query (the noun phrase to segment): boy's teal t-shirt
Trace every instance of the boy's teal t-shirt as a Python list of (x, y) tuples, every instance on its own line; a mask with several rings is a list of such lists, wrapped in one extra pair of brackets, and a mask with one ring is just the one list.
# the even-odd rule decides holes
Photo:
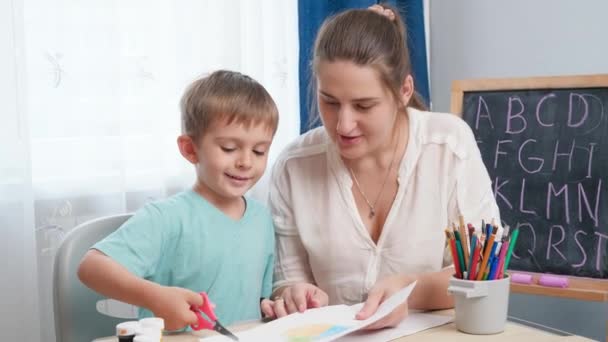
[[(116, 231), (93, 246), (125, 267), (135, 275), (162, 285), (182, 287), (197, 292), (205, 291), (216, 305), (215, 312), (222, 324), (230, 324), (237, 321), (260, 318), (260, 299), (271, 295), (274, 258), (274, 229), (269, 211), (259, 203), (247, 197), (245, 213), (239, 221), (227, 216), (192, 189), (175, 195), (167, 199), (146, 205)], [(140, 318), (153, 316), (151, 312), (141, 308), (139, 314)]]

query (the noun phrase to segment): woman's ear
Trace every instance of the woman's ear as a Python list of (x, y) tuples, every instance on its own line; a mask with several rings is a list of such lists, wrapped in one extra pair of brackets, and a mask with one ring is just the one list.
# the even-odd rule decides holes
[(401, 101), (404, 106), (407, 107), (414, 93), (414, 81), (412, 76), (408, 74), (404, 80), (400, 90)]
[(198, 157), (197, 153), (196, 144), (190, 136), (186, 135), (180, 135), (177, 139), (178, 148), (182, 156), (187, 160), (193, 164), (199, 163)]

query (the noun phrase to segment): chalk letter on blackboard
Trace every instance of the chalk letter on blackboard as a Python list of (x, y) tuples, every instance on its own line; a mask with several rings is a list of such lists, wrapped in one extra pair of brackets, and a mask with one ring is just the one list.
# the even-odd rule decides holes
[(524, 205), (525, 197), (524, 195), (525, 193), (526, 179), (524, 178), (523, 177), (522, 182), (520, 196), (520, 204), (519, 206), (520, 212), (529, 214), (536, 215), (536, 212), (533, 210), (528, 210), (524, 209)]
[(556, 170), (556, 166), (557, 158), (560, 156), (568, 156), (568, 170), (570, 173), (571, 169), (572, 158), (573, 154), (575, 145), (575, 140), (573, 140), (570, 151), (566, 153), (558, 153), (559, 144), (559, 140), (557, 140), (555, 144), (554, 155), (552, 169), (554, 171)]
[(581, 262), (577, 264), (572, 264), (572, 267), (578, 268), (584, 265), (586, 262), (587, 257), (586, 254), (585, 250), (581, 244), (577, 237), (580, 233), (587, 235), (588, 234), (581, 230), (579, 230), (574, 234), (574, 238), (576, 243), (581, 251), (583, 258)]
[(549, 124), (542, 121), (540, 117), (540, 109), (543, 102), (549, 98), (553, 98), (557, 96), (553, 93), (549, 93), (551, 94), (546, 95), (540, 99), (540, 100), (537, 105), (536, 110), (536, 115), (537, 121), (540, 125), (545, 127), (549, 127), (554, 125), (554, 123)]
[(498, 155), (500, 154), (507, 155), (507, 153), (505, 152), (500, 151), (500, 145), (503, 143), (509, 143), (513, 141), (511, 140), (498, 140), (496, 147), (495, 158), (494, 163), (494, 167), (496, 170), (498, 161)]
[(557, 198), (563, 191), (564, 193), (564, 211), (566, 215), (566, 222), (570, 224), (569, 212), (568, 189), (568, 184), (566, 184), (557, 192), (554, 191), (555, 189), (551, 181), (548, 184), (547, 197), (546, 218), (550, 220), (551, 197), (552, 192)]
[(598, 216), (599, 212), (599, 208), (601, 189), (602, 179), (600, 178), (598, 183), (594, 211), (592, 212), (586, 193), (581, 183), (578, 183), (578, 210), (579, 222), (582, 222), (582, 211), (583, 201), (585, 204), (585, 206), (589, 215), (594, 222), (595, 227), (598, 227), (599, 223)]
[[(525, 108), (523, 103), (519, 97), (515, 96), (509, 97), (507, 117), (506, 133), (511, 134), (518, 134), (522, 132), (526, 129), (527, 125), (526, 119), (522, 115)], [(522, 127), (517, 131), (511, 131), (511, 121), (515, 118), (519, 118), (522, 122)], [(512, 114), (513, 108), (513, 102), (518, 102), (521, 109), (518, 113), (514, 115)]]
[[(590, 143), (589, 153), (588, 168), (588, 170), (586, 178), (591, 178), (592, 162), (593, 158), (594, 146), (597, 144), (595, 143)], [(588, 149), (582, 148), (586, 150)]]
[[(587, 101), (583, 95), (575, 93), (571, 93), (570, 96), (569, 101), (568, 124), (569, 127), (578, 127), (582, 125), (585, 121), (587, 118), (589, 114), (588, 109), (588, 105)], [(582, 115), (578, 122), (574, 123), (572, 121), (573, 109), (573, 105), (574, 97), (578, 97), (583, 104), (584, 108), (582, 112)]]
[(494, 183), (494, 190), (495, 198), (500, 197), (501, 197), (504, 202), (508, 205), (510, 209), (513, 209), (513, 207), (509, 200), (500, 192), (500, 188), (506, 184), (510, 182), (509, 181), (508, 179), (498, 185), (499, 179), (497, 176)]
[(597, 255), (596, 258), (596, 270), (599, 271), (600, 269), (600, 260), (604, 257), (605, 251), (605, 250), (602, 246), (602, 238), (607, 238), (608, 240), (608, 235), (605, 235), (598, 232), (594, 232), (595, 235), (598, 235)]
[[(476, 117), (476, 122), (475, 129), (478, 130), (479, 128), (479, 121), (481, 117), (485, 117), (487, 118), (492, 129), (494, 129), (494, 127), (491, 118), (489, 109), (486, 102), (485, 101), (482, 96), (479, 96), (478, 103), (478, 107)], [(482, 103), (483, 104), (486, 114), (484, 115), (481, 114), (482, 107)]]
[[(549, 238), (546, 255), (546, 259), (549, 260), (550, 258), (550, 254), (551, 248), (555, 249), (555, 250), (563, 259), (567, 261), (567, 259), (556, 246), (560, 244), (564, 241), (565, 237), (565, 232), (564, 228), (560, 225), (553, 225), (550, 229)], [(558, 228), (561, 232), (561, 237), (559, 241), (555, 243), (552, 243), (552, 240), (554, 228)]]
[(535, 169), (534, 170), (530, 170), (524, 166), (522, 159), (522, 152), (524, 148), (529, 142), (534, 142), (535, 144), (536, 140), (534, 139), (529, 139), (525, 141), (524, 142), (520, 147), (518, 153), (518, 158), (520, 166), (522, 169), (531, 174), (536, 173), (540, 171), (544, 164), (544, 159), (537, 157), (529, 157), (526, 159), (530, 160), (533, 160), (540, 161), (540, 165)]
[[(517, 229), (520, 229), (520, 234), (524, 233), (523, 232), (523, 227), (528, 227), (532, 233), (532, 246), (531, 244), (532, 249), (528, 249), (528, 253), (533, 257), (534, 255), (536, 244), (536, 236), (534, 228), (531, 224), (527, 222), (521, 223), (518, 222), (517, 227)], [(515, 250), (515, 248), (512, 253), (512, 256), (518, 259), (520, 259), (520, 257), (516, 255)], [(518, 241), (528, 241), (528, 239), (522, 239), (523, 237), (524, 236), (520, 236), (518, 240)]]

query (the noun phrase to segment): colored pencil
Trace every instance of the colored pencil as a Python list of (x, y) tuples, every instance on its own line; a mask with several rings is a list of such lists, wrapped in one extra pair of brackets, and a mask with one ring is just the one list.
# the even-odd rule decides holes
[(461, 214), (459, 217), (459, 230), (461, 237), (461, 241), (464, 253), (464, 257), (465, 267), (468, 271), (469, 267), (469, 240), (467, 236), (465, 228), (464, 218)]
[(519, 233), (519, 229), (516, 227), (512, 232), (509, 239), (509, 250), (508, 250), (504, 264), (503, 273), (505, 273), (508, 268), (512, 253)]
[(510, 241), (508, 240), (507, 240), (502, 244), (501, 249), (499, 255), (499, 261), (497, 275), (497, 279), (502, 279), (503, 277), (504, 272), (503, 268), (507, 251), (508, 250)]
[(482, 280), (487, 280), (488, 278), (493, 261), (496, 258), (495, 253), (495, 252), (497, 248), (498, 242), (494, 242), (490, 251), (489, 258), (487, 265), (484, 271), (484, 279)]
[(472, 239), (470, 245), (471, 248), (470, 257), (468, 264), (468, 269), (469, 275), (472, 271), (473, 266), (474, 250), (474, 246), (475, 246), (477, 242), (477, 238), (473, 233)]
[(456, 277), (461, 278), (462, 278), (462, 274), (460, 270), (460, 267), (458, 258), (458, 254), (456, 249), (455, 240), (451, 237), (449, 232), (446, 228), (445, 232), (448, 244), (449, 243), (452, 256), (455, 270), (456, 274)]
[(495, 257), (493, 260), (492, 265), (492, 266), (489, 273), (488, 280), (495, 280), (496, 278), (496, 274), (498, 269), (499, 259)]
[(462, 248), (461, 241), (457, 240), (455, 242), (458, 254), (458, 259), (460, 266), (461, 272), (462, 270), (463, 275), (466, 270), (466, 266), (465, 265), (463, 252)]
[(482, 280), (488, 280), (489, 275), (491, 267), (495, 258), (492, 253), (490, 256), (490, 260), (489, 258), (486, 269), (485, 269), (483, 274)]
[(470, 245), (470, 249), (471, 255), (473, 252), (473, 243), (471, 242), (473, 237), (475, 234), (475, 230), (474, 226), (470, 223), (469, 222), (468, 227), (469, 239), (471, 243)]
[(504, 269), (503, 269), (507, 251), (508, 251), (509, 241), (509, 235), (510, 227), (507, 225), (505, 225), (503, 230), (502, 241), (502, 245), (500, 250), (499, 261), (498, 269), (496, 274), (496, 278), (498, 279), (502, 279), (504, 275)]
[(491, 246), (493, 245), (494, 241), (496, 235), (497, 227), (494, 227), (492, 233), (487, 239), (483, 256), (479, 271), (476, 280), (482, 280), (484, 275), (484, 272), (486, 268), (490, 258)]
[(481, 249), (481, 241), (480, 243), (478, 239), (477, 240), (474, 246), (472, 262), (471, 269), (469, 272), (469, 276), (468, 279), (470, 280), (474, 280), (476, 276), (477, 266), (479, 262), (479, 258)]

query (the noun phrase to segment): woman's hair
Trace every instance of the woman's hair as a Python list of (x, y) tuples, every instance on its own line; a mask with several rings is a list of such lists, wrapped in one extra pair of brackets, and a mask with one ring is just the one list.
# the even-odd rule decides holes
[(221, 120), (226, 120), (229, 124), (233, 122), (244, 124), (248, 126), (255, 124), (264, 124), (275, 133), (278, 125), (278, 111), (275, 103), (264, 87), (249, 76), (234, 71), (220, 70), (195, 81), (189, 86), (182, 97), (180, 104), (181, 113), (182, 133), (191, 137), (196, 141), (205, 133), (212, 123)]
[[(408, 48), (406, 42), (407, 36), (405, 24), (397, 9), (387, 4), (380, 4), (385, 9), (390, 9), (394, 14), (394, 19), (369, 9), (353, 9), (342, 12), (325, 20), (318, 32), (315, 42), (311, 65), (312, 73), (310, 81), (310, 98), (312, 102), (311, 113), (319, 114), (316, 102), (316, 76), (320, 62), (349, 61), (359, 66), (370, 66), (376, 70), (382, 82), (397, 100), (400, 96), (400, 90), (406, 77), (412, 74), (412, 70)], [(409, 104), (405, 104), (425, 111), (426, 106), (418, 93), (414, 92)], [(312, 115), (314, 121), (318, 120), (318, 115)]]

